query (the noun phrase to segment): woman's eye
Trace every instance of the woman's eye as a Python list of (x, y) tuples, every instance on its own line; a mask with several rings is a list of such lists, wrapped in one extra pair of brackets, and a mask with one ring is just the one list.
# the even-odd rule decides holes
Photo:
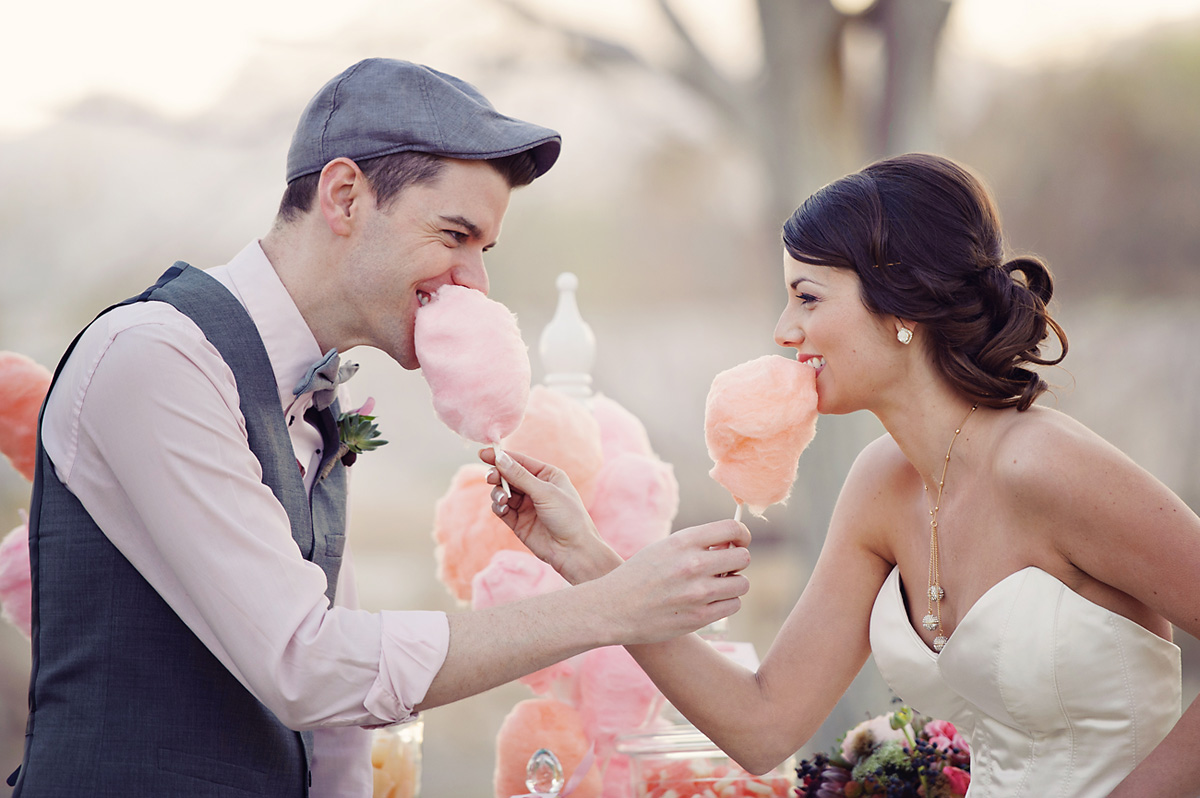
[(810, 304), (819, 301), (817, 297), (813, 295), (806, 293), (800, 293), (795, 296), (804, 304)]

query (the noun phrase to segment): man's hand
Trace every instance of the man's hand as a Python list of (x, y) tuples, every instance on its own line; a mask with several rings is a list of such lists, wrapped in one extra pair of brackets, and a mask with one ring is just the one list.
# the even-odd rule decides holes
[(622, 565), (599, 580), (608, 590), (606, 605), (602, 610), (614, 613), (621, 644), (629, 645), (658, 642), (689, 633), (735, 613), (740, 609), (740, 597), (749, 591), (749, 580), (740, 573), (750, 563), (748, 530), (739, 522), (724, 520), (677, 531), (643, 548)]

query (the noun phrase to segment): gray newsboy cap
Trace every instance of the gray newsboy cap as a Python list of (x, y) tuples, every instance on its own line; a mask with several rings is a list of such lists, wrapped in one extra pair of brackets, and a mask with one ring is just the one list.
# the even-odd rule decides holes
[(562, 139), (556, 131), (502, 115), (473, 85), (428, 67), (401, 60), (374, 58), (358, 62), (328, 82), (311, 100), (300, 117), (288, 153), (286, 182), (322, 170), (329, 161), (342, 156), (358, 161), (404, 151), (417, 151), (453, 158), (473, 160), (492, 159), (530, 150), (539, 177), (557, 161)]

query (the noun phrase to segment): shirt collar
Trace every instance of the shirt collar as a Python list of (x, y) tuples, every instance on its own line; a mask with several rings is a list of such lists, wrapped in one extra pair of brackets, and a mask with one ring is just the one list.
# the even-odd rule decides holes
[[(261, 337), (273, 369), (282, 408), (286, 411), (298, 399), (292, 392), (295, 385), (311, 365), (322, 356), (319, 346), (296, 305), (257, 241), (251, 242), (225, 265), (212, 268), (207, 272), (233, 293), (253, 320)], [(301, 399), (310, 400), (307, 395)]]

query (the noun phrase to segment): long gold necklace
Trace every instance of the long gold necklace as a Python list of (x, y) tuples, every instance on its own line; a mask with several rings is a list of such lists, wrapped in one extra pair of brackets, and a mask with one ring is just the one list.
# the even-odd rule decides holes
[[(940, 571), (938, 537), (938, 523), (937, 518), (943, 493), (946, 474), (952, 450), (963, 426), (979, 405), (974, 404), (955, 431), (945, 457), (942, 474), (938, 486), (937, 500), (930, 511), (931, 521), (929, 571), (927, 596), (928, 600), (927, 614), (923, 618), (922, 624), (929, 631), (936, 630), (937, 634), (933, 642), (934, 650), (940, 653), (948, 641), (942, 627), (940, 605), (946, 594), (940, 584)], [(928, 484), (924, 488), (928, 492)]]

